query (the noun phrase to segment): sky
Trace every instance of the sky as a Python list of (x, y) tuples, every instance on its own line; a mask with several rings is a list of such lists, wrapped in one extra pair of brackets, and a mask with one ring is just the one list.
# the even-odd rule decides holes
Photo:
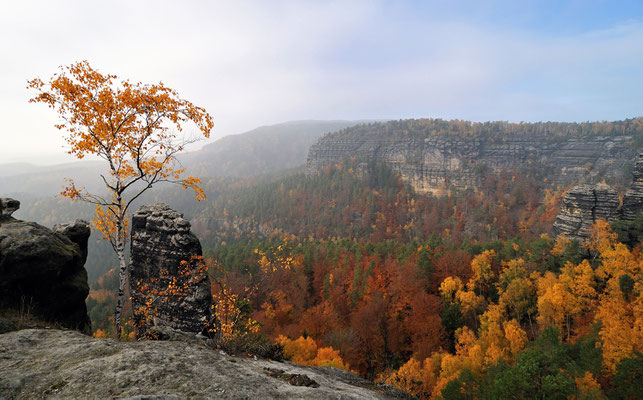
[(59, 121), (55, 112), (44, 105), (27, 103), (34, 94), (26, 88), (27, 79), (51, 77), (61, 67), (86, 59), (94, 69), (137, 82), (166, 84), (186, 99), (206, 109), (216, 120), (211, 139), (285, 121), (308, 119), (391, 119), (428, 117), (480, 121), (582, 121), (615, 120), (643, 116), (643, 1), (347, 1), (116, 1), (0, 1), (0, 164), (11, 162), (46, 164), (73, 161), (65, 152), (63, 133), (53, 126)]

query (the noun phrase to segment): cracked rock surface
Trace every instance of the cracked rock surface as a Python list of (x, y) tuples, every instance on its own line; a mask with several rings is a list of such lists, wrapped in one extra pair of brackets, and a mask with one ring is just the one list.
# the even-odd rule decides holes
[(603, 184), (596, 185), (578, 185), (568, 190), (564, 197), (560, 212), (554, 224), (554, 229), (557, 234), (564, 234), (571, 240), (576, 240), (582, 243), (590, 236), (590, 229), (593, 223), (598, 219), (604, 219), (609, 222), (619, 218), (618, 208), (619, 204), (618, 192), (607, 185)]
[[(384, 385), (372, 383), (345, 371), (329, 367), (305, 367), (290, 363), (232, 357), (206, 347), (179, 341), (166, 341), (118, 342), (112, 339), (95, 339), (74, 331), (32, 329), (0, 334), (0, 398), (15, 399), (28, 399), (44, 397), (65, 398), (78, 398), (181, 399), (185, 398), (206, 399), (364, 399), (412, 398), (404, 393)], [(295, 386), (265, 373), (266, 369), (279, 369), (290, 375), (304, 375), (320, 386)]]
[(633, 220), (643, 212), (643, 153), (639, 154), (639, 155), (633, 171), (633, 182), (629, 190), (625, 194), (623, 199), (622, 214), (624, 220)]

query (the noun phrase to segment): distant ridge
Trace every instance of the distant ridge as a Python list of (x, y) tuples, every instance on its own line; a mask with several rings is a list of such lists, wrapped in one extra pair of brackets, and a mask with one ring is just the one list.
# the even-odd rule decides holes
[(554, 122), (514, 124), (502, 121), (478, 123), (459, 120), (446, 120), (425, 118), (401, 120), (356, 126), (326, 135), (310, 147), (307, 163), (309, 172), (319, 171), (323, 167), (353, 157), (369, 163), (383, 163), (389, 166), (418, 192), (440, 195), (446, 193), (444, 188), (473, 189), (481, 177), (479, 172), (488, 168), (496, 172), (506, 169), (538, 168), (552, 170), (549, 178), (564, 186), (579, 183), (595, 183), (606, 179), (613, 182), (627, 183), (634, 160), (643, 144), (643, 118), (609, 122), (565, 123)]
[(91, 190), (101, 190), (103, 187), (98, 176), (106, 171), (106, 165), (101, 161), (79, 161), (60, 164), (42, 166), (26, 163), (16, 163), (0, 164), (0, 195), (8, 195), (16, 193), (26, 193), (38, 195), (49, 195), (58, 194), (62, 189), (66, 178), (72, 178), (80, 186), (84, 186)]
[(374, 120), (357, 120), (353, 121), (337, 120), (326, 121), (314, 120), (303, 120), (299, 121), (290, 121), (273, 125), (262, 126), (241, 134), (226, 136), (212, 143), (205, 146), (200, 150), (183, 155), (180, 159), (190, 174), (202, 177), (219, 177), (223, 176), (238, 177), (249, 177), (291, 168), (305, 164), (308, 150), (312, 144), (325, 134), (361, 124), (372, 122)]
[[(305, 165), (309, 147), (319, 138), (325, 134), (361, 124), (372, 122), (374, 120), (358, 120), (354, 121), (334, 120), (328, 121), (304, 120), (287, 122), (259, 127), (244, 133), (227, 136), (205, 146), (200, 150), (180, 155), (179, 158), (189, 175), (204, 177), (248, 177)], [(101, 191), (103, 187), (98, 175), (104, 172), (106, 165), (101, 161), (82, 161), (44, 166), (21, 162), (0, 164), (0, 195), (25, 194), (50, 196), (60, 193), (65, 178), (71, 178), (91, 191)]]

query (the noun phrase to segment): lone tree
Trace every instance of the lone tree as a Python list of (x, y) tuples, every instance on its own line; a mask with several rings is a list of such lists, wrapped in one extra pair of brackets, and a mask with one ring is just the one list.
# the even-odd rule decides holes
[(184, 124), (192, 122), (204, 136), (208, 138), (213, 125), (213, 120), (206, 110), (180, 98), (176, 92), (160, 83), (156, 85), (129, 82), (114, 75), (104, 75), (93, 69), (86, 60), (66, 67), (60, 67), (61, 72), (52, 76), (47, 83), (38, 78), (28, 81), (28, 88), (35, 89), (39, 93), (29, 102), (46, 104), (58, 112), (62, 122), (55, 127), (67, 132), (68, 153), (80, 159), (89, 154), (96, 155), (105, 160), (109, 167), (109, 174), (100, 176), (105, 185), (108, 195), (90, 193), (84, 188), (79, 188), (69, 179), (61, 194), (71, 199), (84, 201), (97, 205), (94, 221), (96, 227), (111, 244), (119, 260), (119, 285), (115, 313), (115, 322), (117, 337), (121, 336), (121, 320), (128, 263), (125, 259), (124, 251), (128, 238), (128, 209), (134, 200), (158, 182), (179, 183), (183, 189), (190, 188), (195, 191), (197, 201), (205, 199), (200, 180), (194, 177), (182, 177), (183, 172), (175, 157), (188, 141), (179, 141), (171, 129), (181, 133)]

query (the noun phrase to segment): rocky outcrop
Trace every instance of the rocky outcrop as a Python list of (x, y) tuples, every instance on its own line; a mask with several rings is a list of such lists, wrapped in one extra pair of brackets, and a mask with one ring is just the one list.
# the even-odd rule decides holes
[[(348, 372), (330, 367), (305, 367), (286, 362), (280, 362), (249, 358), (236, 358), (206, 347), (178, 341), (155, 341), (119, 342), (109, 339), (95, 339), (75, 332), (54, 330), (21, 330), (0, 335), (0, 398), (17, 399), (29, 399), (45, 397), (79, 399), (85, 398), (176, 399), (194, 398), (227, 399), (383, 399), (412, 397), (385, 385), (372, 383)], [(320, 385), (299, 386), (302, 380), (282, 379), (287, 376), (305, 378)], [(276, 377), (267, 372), (284, 371)]]
[(619, 209), (619, 199), (618, 194), (615, 190), (604, 184), (592, 185), (577, 185), (570, 189), (564, 197), (560, 212), (554, 224), (555, 234), (565, 234), (568, 238), (582, 242), (589, 238), (591, 225), (598, 219), (604, 219), (609, 222), (620, 219), (628, 221), (632, 221), (643, 213), (643, 153), (640, 154), (633, 170), (633, 182), (629, 190), (625, 193), (621, 207)]
[(583, 243), (590, 235), (590, 229), (593, 223), (599, 219), (604, 219), (608, 221), (618, 220), (620, 216), (618, 211), (619, 203), (618, 192), (607, 185), (603, 184), (596, 185), (578, 185), (568, 190), (564, 197), (560, 212), (554, 224), (554, 229), (556, 234), (564, 234), (571, 240), (576, 240)]
[(20, 203), (11, 199), (1, 199), (3, 217), (0, 221), (0, 306), (19, 309), (24, 312), (36, 314), (47, 320), (75, 329), (85, 330), (89, 328), (89, 323), (85, 301), (89, 291), (84, 263), (87, 255), (87, 242), (90, 232), (88, 223), (80, 220), (64, 228), (60, 227), (53, 231), (36, 223), (20, 221), (10, 216), (7, 210), (14, 211), (18, 209)]
[(17, 200), (9, 198), (0, 198), (0, 220), (7, 219), (11, 217), (13, 213), (18, 210), (20, 206), (20, 202)]
[(637, 161), (633, 170), (633, 182), (629, 190), (624, 194), (622, 209), (622, 218), (625, 220), (632, 221), (639, 215), (643, 213), (643, 153), (640, 153)]
[(90, 233), (89, 223), (86, 220), (78, 219), (72, 223), (62, 224), (57, 224), (53, 226), (52, 230), (65, 236), (73, 242), (78, 245), (81, 252), (81, 259), (83, 264), (85, 263), (88, 253), (88, 241)]
[[(370, 163), (386, 163), (418, 192), (438, 194), (445, 188), (471, 188), (477, 185), (478, 171), (489, 168), (493, 170), (534, 168), (547, 169), (554, 180), (565, 185), (607, 177), (622, 178), (624, 166), (632, 162), (636, 154), (632, 136), (556, 136), (534, 124), (525, 124), (531, 131), (527, 134), (497, 134), (496, 129), (511, 130), (500, 123), (482, 124), (474, 136), (467, 137), (457, 134), (436, 134), (420, 130), (426, 126), (438, 125), (444, 130), (459, 132), (458, 122), (449, 121), (432, 121), (425, 123), (420, 120), (403, 120), (348, 129), (324, 136), (310, 148), (307, 163), (308, 171), (314, 172), (327, 165), (351, 158)], [(513, 124), (518, 130), (523, 124)]]
[[(185, 290), (172, 298), (168, 297), (171, 293), (167, 290), (174, 278), (181, 279), (181, 261), (191, 261), (193, 256), (201, 256), (202, 252), (199, 240), (190, 230), (190, 223), (179, 213), (171, 209), (166, 204), (157, 204), (150, 206), (143, 206), (132, 216), (132, 229), (131, 260), (129, 272), (132, 302), (139, 335), (145, 335), (155, 324), (186, 332), (201, 333), (206, 331), (211, 319), (211, 298), (210, 283), (205, 273), (191, 280)], [(150, 311), (153, 311), (153, 320), (149, 320)]]

